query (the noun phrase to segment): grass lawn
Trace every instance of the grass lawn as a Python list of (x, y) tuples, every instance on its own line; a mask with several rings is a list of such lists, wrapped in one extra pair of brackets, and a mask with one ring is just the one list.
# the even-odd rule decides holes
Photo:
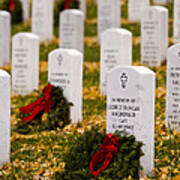
[[(62, 160), (63, 152), (68, 149), (68, 144), (73, 140), (75, 131), (82, 133), (85, 128), (98, 127), (102, 129), (106, 127), (106, 98), (99, 95), (99, 77), (100, 47), (97, 41), (97, 6), (93, 0), (87, 0), (87, 19), (85, 25), (85, 43), (84, 66), (84, 72), (83, 79), (84, 83), (83, 94), (83, 122), (75, 126), (69, 125), (62, 130), (38, 132), (33, 134), (23, 135), (17, 133), (14, 129), (14, 127), (18, 120), (16, 117), (19, 111), (19, 107), (32, 100), (34, 94), (29, 95), (24, 97), (20, 96), (12, 97), (12, 112), (11, 119), (12, 123), (11, 148), (11, 163), (9, 163), (0, 168), (0, 179), (6, 180), (23, 179), (36, 179), (40, 178), (55, 179), (55, 174), (63, 169), (65, 165)], [(160, 179), (164, 180), (169, 179), (180, 179), (180, 133), (173, 131), (169, 131), (165, 126), (166, 78), (166, 62), (159, 68), (154, 68), (152, 69), (156, 74), (157, 81), (156, 86), (156, 106), (155, 129), (155, 175), (154, 179)], [(127, 1), (122, 1), (122, 27), (132, 31), (133, 35), (133, 64), (140, 65), (140, 40), (140, 24), (129, 24), (127, 17)], [(58, 31), (56, 27), (55, 32), (55, 36), (52, 42), (40, 44), (40, 90), (47, 84), (47, 61), (48, 53), (54, 49), (58, 48)], [(22, 31), (30, 31), (30, 24), (31, 23), (12, 25), (12, 35)], [(169, 42), (171, 45), (172, 33), (172, 6), (168, 5), (170, 13), (169, 30)], [(7, 66), (3, 68), (9, 72), (11, 72), (11, 66)]]

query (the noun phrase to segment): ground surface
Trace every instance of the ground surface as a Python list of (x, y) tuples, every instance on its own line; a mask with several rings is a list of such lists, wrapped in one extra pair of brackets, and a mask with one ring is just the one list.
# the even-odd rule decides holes
[[(101, 128), (105, 128), (106, 122), (106, 103), (105, 98), (99, 95), (99, 74), (100, 48), (97, 41), (97, 6), (93, 0), (88, 0), (87, 7), (87, 17), (85, 25), (85, 52), (83, 102), (84, 109), (83, 110), (83, 122), (77, 126), (68, 125), (64, 130), (49, 131), (26, 135), (21, 135), (13, 130), (14, 126), (17, 121), (16, 115), (19, 111), (19, 107), (23, 106), (32, 100), (35, 94), (24, 97), (12, 97), (12, 129), (11, 143), (12, 147), (11, 158), (11, 162), (3, 167), (0, 167), (0, 179), (39, 179), (39, 177), (50, 179), (54, 179), (55, 172), (63, 170), (64, 164), (61, 159), (62, 152), (67, 150), (69, 141), (73, 138), (72, 134), (76, 129), (79, 133), (83, 132), (84, 128), (90, 128), (94, 126)], [(165, 63), (159, 68), (153, 68), (157, 78), (156, 91), (156, 111), (155, 144), (155, 164), (156, 162), (155, 175), (155, 179), (180, 179), (180, 134), (175, 131), (170, 131), (165, 128), (165, 109), (166, 87), (166, 66)], [(127, 17), (127, 1), (122, 1), (122, 27), (130, 30), (133, 34), (133, 65), (140, 65), (140, 24), (129, 24)], [(58, 29), (55, 27), (55, 36), (53, 42), (41, 44), (40, 49), (40, 90), (47, 84), (47, 55), (52, 50), (58, 48)], [(18, 32), (25, 31), (30, 31), (30, 22), (24, 24), (14, 25), (12, 28), (12, 35)], [(172, 44), (172, 5), (167, 6), (170, 10), (169, 27), (169, 45)], [(10, 72), (11, 70), (10, 66), (4, 67), (4, 69)]]

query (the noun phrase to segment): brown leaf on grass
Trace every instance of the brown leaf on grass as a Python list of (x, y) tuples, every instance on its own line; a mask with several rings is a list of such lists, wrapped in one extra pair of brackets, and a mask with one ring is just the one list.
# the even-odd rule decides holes
[(93, 72), (101, 70), (100, 69), (100, 62), (84, 62), (84, 70), (89, 72)]
[(48, 70), (48, 62), (46, 61), (41, 61), (40, 64), (40, 72), (47, 72)]
[(92, 18), (94, 19), (86, 19), (86, 23), (89, 24), (97, 24), (97, 18)]
[(91, 47), (95, 45), (98, 45), (98, 40), (97, 36), (93, 36), (95, 37), (85, 37), (84, 39), (84, 43), (89, 47)]

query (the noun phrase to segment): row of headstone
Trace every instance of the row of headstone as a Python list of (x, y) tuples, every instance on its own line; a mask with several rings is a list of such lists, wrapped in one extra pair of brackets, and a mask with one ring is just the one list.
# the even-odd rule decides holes
[[(48, 77), (48, 81), (53, 85), (62, 87), (64, 91), (65, 96), (68, 100), (68, 101), (73, 103), (73, 106), (71, 108), (71, 115), (72, 123), (82, 122), (82, 86), (83, 80), (82, 82), (83, 66), (83, 57), (82, 53), (76, 50), (72, 49), (57, 49), (49, 54)], [(39, 37), (31, 33), (18, 33), (13, 37), (12, 60), (12, 93), (15, 95), (26, 95), (34, 91), (34, 90), (38, 90), (39, 84)]]
[[(107, 132), (114, 132), (120, 130), (127, 134), (133, 134), (138, 140), (142, 141), (145, 145), (143, 149), (145, 155), (141, 160), (145, 174), (151, 174), (154, 166), (154, 109), (155, 87), (155, 76), (153, 72), (146, 68), (142, 67), (115, 67), (119, 65), (126, 66), (131, 66), (132, 56), (132, 33), (123, 29), (110, 29), (102, 33), (101, 60), (101, 65), (105, 75), (102, 75), (102, 82), (107, 86)], [(75, 50), (63, 49), (53, 50), (49, 55), (48, 80), (54, 85), (62, 87), (68, 100), (74, 104), (71, 110), (71, 117), (73, 124), (82, 121), (82, 71), (83, 57), (81, 53)], [(12, 73), (12, 89), (14, 94), (20, 94), (24, 95), (31, 92), (35, 89), (38, 89), (39, 71), (39, 38), (35, 35), (31, 33), (19, 33), (13, 37), (13, 50)], [(180, 45), (176, 45), (168, 50), (167, 81), (168, 92), (167, 117), (167, 122), (170, 122), (172, 128), (177, 128), (180, 124), (178, 120), (178, 98), (179, 84), (178, 77), (180, 76), (178, 64), (180, 57)], [(2, 129), (0, 132), (4, 138), (1, 141), (0, 158), (0, 164), (9, 161), (10, 143), (10, 76), (3, 71), (0, 71), (0, 114), (4, 114), (0, 118), (0, 123), (2, 123)], [(143, 17), (142, 26), (147, 39), (155, 41), (147, 43), (147, 47), (152, 44), (159, 49), (164, 48), (160, 41), (168, 31), (160, 29), (164, 22), (164, 27), (167, 27), (167, 12), (165, 8), (159, 7), (148, 8), (147, 15)], [(161, 51), (160, 57), (165, 57)], [(159, 37), (158, 32), (164, 35)], [(106, 94), (106, 90), (101, 91)], [(73, 46), (67, 48), (76, 48)]]
[[(141, 33), (142, 33), (141, 44), (141, 62), (150, 66), (159, 66), (165, 57), (168, 45), (168, 12), (165, 8), (157, 6), (153, 6), (145, 9), (142, 20)], [(76, 10), (66, 10), (61, 13), (60, 20), (60, 48), (77, 49), (83, 53), (84, 45), (83, 39), (84, 35), (84, 31), (83, 12)], [(38, 18), (37, 23), (35, 23), (33, 27), (35, 33), (39, 36), (41, 41), (46, 39), (51, 39), (52, 37), (52, 20), (49, 27), (47, 24), (48, 20), (43, 20), (45, 16), (46, 12), (42, 10), (40, 7), (42, 3), (41, 1), (37, 1), (39, 6), (36, 6), (36, 9), (40, 9), (43, 12), (36, 14), (34, 11), (34, 17)], [(9, 55), (8, 48), (5, 49), (8, 51), (3, 51), (5, 55)], [(51, 29), (49, 32), (46, 28), (42, 28), (46, 26)], [(9, 40), (3, 42), (9, 45)], [(46, 8), (53, 7), (51, 1), (51, 6), (47, 6)], [(47, 19), (52, 19), (52, 13), (50, 18)], [(2, 66), (6, 63), (1, 63)], [(39, 24), (40, 21), (43, 24)], [(6, 31), (7, 35), (9, 31)], [(3, 38), (8, 36), (2, 36)], [(47, 4), (46, 2), (42, 4)], [(6, 58), (9, 60), (9, 57)], [(8, 23), (8, 21), (5, 22)], [(44, 12), (44, 16), (43, 13)]]
[[(33, 35), (29, 33), (22, 33), (17, 35), (13, 39), (13, 70), (12, 77), (14, 77), (13, 83), (15, 88), (13, 89), (14, 93), (20, 93), (24, 94), (26, 90), (26, 92), (30, 92), (28, 88), (31, 88), (32, 83), (35, 77), (36, 77), (36, 73), (39, 73), (37, 68), (39, 67), (37, 64), (33, 63), (34, 58), (38, 64), (39, 63), (39, 59), (36, 58), (38, 51), (34, 50), (37, 48), (38, 38)], [(10, 117), (10, 112), (11, 106), (10, 99), (11, 101), (10, 84), (11, 84), (10, 75), (6, 72), (0, 69), (0, 138), (0, 166), (1, 166), (10, 161), (10, 135), (11, 131), (10, 124), (11, 124)], [(4, 66), (4, 65), (9, 63), (9, 59), (10, 29), (10, 14), (5, 11), (0, 11), (0, 45), (1, 43), (0, 50), (0, 66)], [(30, 84), (26, 86), (27, 82)], [(22, 88), (22, 90), (19, 89)]]
[[(118, 66), (109, 71), (107, 79), (107, 133), (113, 133), (117, 130), (121, 131), (126, 134), (129, 135), (133, 134), (138, 140), (142, 141), (145, 145), (143, 149), (145, 155), (141, 160), (141, 162), (143, 169), (145, 175), (152, 175), (154, 166), (154, 114), (155, 92), (155, 73), (152, 71), (144, 67), (126, 66), (127, 67)], [(180, 131), (180, 108), (179, 104), (180, 102), (180, 79), (180, 44), (176, 44), (168, 49), (167, 58), (167, 90), (166, 117), (167, 127)]]
[[(145, 8), (143, 12), (143, 16), (141, 20), (141, 60), (142, 64), (145, 64), (149, 66), (160, 66), (161, 62), (165, 60), (168, 46), (168, 11), (166, 8), (158, 6), (151, 6)], [(106, 95), (106, 88), (107, 74), (110, 70), (118, 65), (125, 66), (130, 66), (132, 62), (132, 33), (126, 30), (122, 29), (107, 29), (101, 36), (101, 60), (100, 83), (101, 95)]]
[[(84, 16), (86, 13), (86, 2), (85, 0), (81, 0), (80, 6), (81, 10), (77, 10), (73, 9), (69, 10), (65, 10), (61, 13), (60, 14), (59, 19), (60, 29), (59, 27), (60, 47), (63, 48), (71, 48), (76, 49), (82, 52), (83, 54), (84, 26)], [(32, 32), (40, 37), (40, 41), (45, 41), (52, 40), (53, 36), (53, 0), (33, 0), (32, 11)]]
[[(109, 72), (107, 84), (107, 131), (112, 133), (118, 130), (122, 131), (128, 135), (133, 134), (138, 140), (142, 141), (145, 145), (143, 149), (145, 155), (141, 160), (144, 170), (144, 174), (151, 174), (153, 170), (154, 164), (153, 160), (154, 156), (154, 109), (155, 87), (155, 74), (147, 68), (141, 67), (116, 67)], [(49, 54), (49, 73), (48, 78), (51, 83), (64, 89), (65, 95), (68, 99), (74, 103), (74, 107), (71, 111), (71, 115), (74, 124), (80, 120), (82, 111), (82, 65), (83, 57), (81, 53), (75, 50), (58, 49), (60, 50), (55, 50)], [(180, 75), (179, 71), (180, 69), (179, 65), (180, 53), (180, 46), (179, 44), (172, 47), (168, 50), (167, 79), (167, 85), (168, 89), (167, 98), (167, 118), (172, 128), (179, 128), (180, 124), (178, 119), (180, 112), (178, 109), (178, 100), (180, 84), (178, 79)], [(4, 103), (0, 107), (1, 114), (3, 114), (2, 122), (3, 131), (0, 131), (4, 134), (5, 141), (2, 140), (3, 144), (0, 153), (4, 159), (1, 158), (1, 163), (9, 161), (10, 116), (10, 76), (2, 71), (0, 73), (0, 85), (2, 86), (0, 89), (0, 94), (2, 94), (0, 103)], [(22, 43), (18, 34), (14, 38), (14, 40)], [(27, 37), (32, 39), (32, 35), (23, 35), (22, 38), (26, 37), (26, 43), (27, 41)], [(19, 52), (24, 51), (19, 48)], [(24, 58), (24, 55), (20, 56)], [(71, 89), (73, 89), (73, 94), (71, 90)]]
[[(141, 22), (142, 17), (144, 17), (143, 11), (147, 13), (146, 10), (150, 5), (150, 0), (129, 0), (128, 3), (128, 17), (130, 22), (134, 23)], [(176, 43), (180, 42), (180, 25), (179, 21), (180, 17), (180, 1), (178, 0), (174, 0), (174, 12), (173, 27), (174, 25), (173, 31), (173, 35), (174, 43)], [(154, 0), (154, 5), (166, 5), (167, 3), (171, 3), (171, 0)], [(167, 25), (167, 21), (166, 19), (166, 23)]]

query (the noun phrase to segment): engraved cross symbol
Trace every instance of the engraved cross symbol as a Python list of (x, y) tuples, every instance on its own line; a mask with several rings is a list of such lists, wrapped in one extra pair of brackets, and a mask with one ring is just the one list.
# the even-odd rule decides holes
[(62, 55), (59, 55), (57, 58), (59, 66), (63, 65), (62, 64), (62, 62), (63, 58)]
[(127, 73), (122, 73), (121, 77), (120, 78), (122, 88), (126, 88), (126, 84), (128, 80), (128, 78), (126, 74)]

